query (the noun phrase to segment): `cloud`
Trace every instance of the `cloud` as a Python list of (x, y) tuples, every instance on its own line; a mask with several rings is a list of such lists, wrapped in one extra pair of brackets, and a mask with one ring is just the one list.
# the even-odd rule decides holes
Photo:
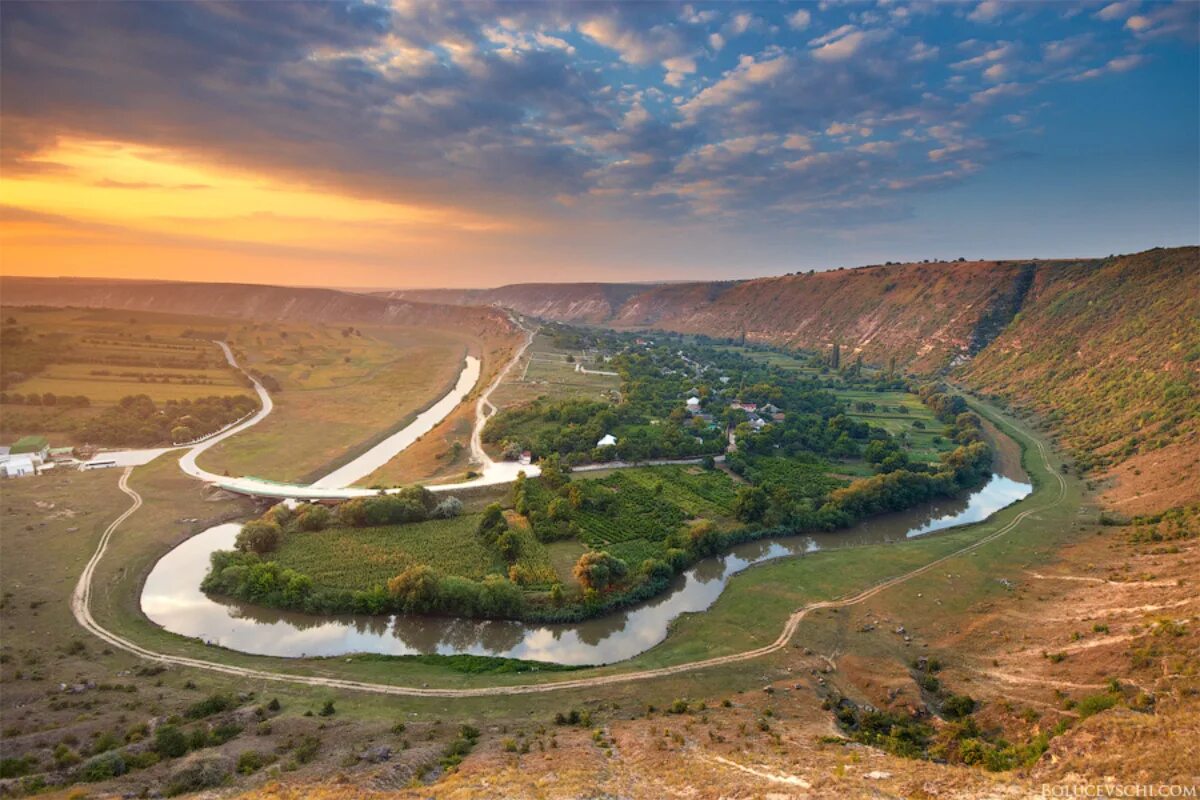
[(810, 12), (805, 9), (799, 9), (787, 17), (787, 21), (790, 28), (794, 30), (803, 30), (809, 27), (812, 17)]
[(940, 52), (940, 48), (918, 41), (912, 46), (907, 60), (914, 62), (926, 62), (936, 60)]
[(866, 31), (851, 25), (845, 25), (808, 43), (815, 48), (810, 52), (813, 58), (820, 61), (831, 62), (842, 61), (854, 57), (867, 45), (887, 38), (888, 32), (878, 29)]
[(1110, 21), (1124, 19), (1130, 16), (1139, 4), (1136, 0), (1122, 0), (1118, 2), (1113, 2), (1105, 6), (1093, 15), (1097, 19), (1106, 21)]
[(1136, 68), (1144, 62), (1144, 56), (1137, 54), (1129, 54), (1129, 55), (1113, 58), (1100, 67), (1089, 69), (1070, 77), (1071, 81), (1082, 81), (1096, 79), (1112, 73), (1121, 73), (1130, 71)]
[(1081, 34), (1059, 40), (1048, 41), (1042, 44), (1043, 61), (1054, 63), (1072, 62), (1093, 44), (1093, 37), (1089, 34)]
[(747, 31), (758, 22), (757, 18), (747, 12), (734, 14), (726, 28), (735, 36), (741, 35)]
[(998, 19), (1003, 12), (1003, 4), (997, 0), (983, 0), (983, 2), (979, 3), (974, 10), (967, 15), (968, 19), (975, 22), (993, 22)]
[(696, 64), (694, 58), (687, 56), (677, 56), (663, 60), (662, 65), (667, 72), (664, 82), (671, 86), (676, 87), (681, 86), (687, 75), (696, 72)]
[(657, 28), (647, 31), (625, 26), (614, 16), (592, 17), (578, 25), (579, 32), (598, 44), (615, 51), (628, 63), (644, 66), (667, 57), (678, 55), (681, 45), (675, 34), (668, 29)]
[(976, 104), (988, 104), (1001, 99), (1026, 94), (1030, 88), (1017, 82), (1000, 83), (993, 87), (975, 92), (970, 95), (971, 101)]
[(728, 72), (718, 81), (700, 92), (680, 107), (680, 111), (684, 118), (693, 120), (706, 110), (726, 106), (736, 102), (746, 100), (755, 87), (772, 82), (794, 68), (794, 62), (790, 56), (779, 56), (765, 60), (757, 60), (752, 56), (742, 56), (737, 66)]
[(724, 37), (719, 33), (714, 32), (709, 36), (708, 41), (710, 46), (714, 51), (719, 52), (724, 48), (725, 44)]
[(1144, 13), (1131, 16), (1126, 19), (1124, 27), (1133, 33), (1140, 39), (1177, 38), (1192, 44), (1200, 43), (1200, 3), (1184, 0), (1177, 2), (1156, 4)]
[(782, 147), (789, 150), (797, 150), (806, 151), (812, 149), (812, 144), (810, 139), (806, 136), (798, 134), (788, 134), (782, 143)]

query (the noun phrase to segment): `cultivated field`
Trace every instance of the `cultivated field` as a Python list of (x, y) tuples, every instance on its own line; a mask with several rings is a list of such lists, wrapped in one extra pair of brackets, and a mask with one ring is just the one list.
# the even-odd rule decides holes
[[(539, 332), (524, 356), (493, 395), (491, 400), (501, 409), (519, 405), (543, 396), (553, 400), (572, 399), (605, 400), (615, 398), (620, 387), (620, 378), (613, 375), (593, 374), (597, 372), (611, 372), (613, 368), (596, 363), (583, 351), (564, 349), (556, 346), (551, 336)], [(587, 368), (592, 373), (580, 371)]]
[[(230, 321), (185, 315), (105, 310), (4, 308), (4, 329), (0, 344), (4, 391), (8, 401), (3, 404), (0, 435), (6, 440), (27, 434), (47, 434), (55, 445), (83, 444), (77, 427), (131, 395), (147, 395), (158, 405), (171, 401), (194, 400), (210, 396), (253, 395), (238, 372), (230, 368), (219, 348), (207, 340), (224, 338)], [(79, 397), (87, 398), (86, 408), (74, 401)], [(36, 406), (28, 399), (31, 394), (41, 398)], [(25, 396), (20, 404), (14, 402), (16, 394)], [(45, 397), (54, 396), (53, 405)]]

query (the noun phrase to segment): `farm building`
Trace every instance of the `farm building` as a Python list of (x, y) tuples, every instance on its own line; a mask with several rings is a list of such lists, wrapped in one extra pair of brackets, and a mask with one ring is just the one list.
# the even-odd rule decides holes
[(32, 455), (28, 454), (19, 454), (9, 457), (0, 467), (5, 477), (9, 478), (22, 477), (36, 474), (37, 468)]
[(50, 449), (48, 440), (43, 436), (30, 435), (23, 437), (11, 446), (10, 453), (14, 456), (22, 454), (28, 454), (34, 457), (35, 460), (44, 461), (48, 459)]

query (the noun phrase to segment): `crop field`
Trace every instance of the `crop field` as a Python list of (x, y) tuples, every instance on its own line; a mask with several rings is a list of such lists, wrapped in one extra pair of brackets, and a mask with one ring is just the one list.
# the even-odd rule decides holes
[(396, 328), (259, 324), (239, 326), (231, 337), (242, 364), (265, 377), (275, 405), (273, 413), (252, 429), (225, 441), (203, 454), (199, 463), (211, 472), (255, 476), (284, 481), (309, 481), (345, 462), (405, 423), (452, 387), (461, 370), (469, 342), (452, 332)]
[(607, 551), (634, 566), (651, 557), (663, 558), (666, 539), (692, 518), (707, 518), (720, 524), (730, 521), (736, 490), (732, 479), (726, 473), (671, 466), (639, 468), (615, 471), (598, 478), (577, 481), (584, 492), (585, 503), (578, 515), (581, 539), (592, 548)]
[[(612, 371), (610, 367), (596, 364), (582, 352), (562, 349), (555, 346), (550, 336), (539, 333), (524, 356), (493, 395), (492, 400), (500, 408), (516, 406), (543, 396), (554, 400), (569, 399), (603, 400), (612, 398), (620, 387), (620, 379), (614, 376), (590, 374), (576, 370), (579, 365), (592, 370)], [(574, 361), (567, 361), (569, 355)]]
[[(271, 560), (309, 576), (320, 587), (349, 590), (363, 590), (386, 585), (387, 581), (409, 567), (424, 564), (446, 574), (479, 580), (490, 574), (508, 575), (508, 564), (476, 534), (481, 514), (466, 514), (452, 519), (364, 528), (331, 528), (316, 532), (299, 532), (288, 534)], [(552, 582), (553, 568), (544, 547), (525, 526), (514, 525), (512, 529), (520, 544), (518, 564), (546, 583)]]
[[(906, 449), (912, 459), (930, 462), (937, 461), (941, 453), (953, 450), (953, 443), (944, 438), (945, 424), (935, 418), (931, 410), (922, 403), (918, 396), (905, 392), (878, 392), (866, 390), (836, 389), (837, 396), (848, 404), (850, 416), (882, 428), (894, 435), (904, 434), (907, 440)], [(877, 407), (873, 410), (865, 410), (859, 407), (859, 403), (872, 403)], [(920, 423), (924, 428), (918, 427), (915, 423)]]
[(475, 535), (480, 515), (468, 514), (453, 519), (365, 528), (332, 528), (316, 532), (300, 532), (289, 534), (271, 558), (283, 566), (294, 569), (312, 578), (318, 586), (358, 591), (386, 584), (388, 580), (411, 566), (425, 564), (445, 573), (480, 579), (488, 574), (507, 572), (507, 566)]
[[(717, 345), (715, 349), (739, 354), (751, 360), (783, 369), (807, 374), (814, 377), (822, 376), (821, 369), (809, 365), (808, 360), (811, 354), (800, 352), (791, 354), (775, 351), (765, 351), (734, 345)], [(826, 373), (824, 377), (836, 380), (837, 376), (833, 373)]]
[(665, 466), (628, 469), (620, 471), (621, 480), (652, 491), (658, 489), (661, 497), (694, 517), (712, 517), (732, 514), (737, 489), (727, 474), (717, 471), (707, 471), (697, 467)]
[[(756, 459), (747, 470), (747, 477), (757, 485), (761, 485), (769, 491), (778, 486), (786, 487), (795, 494), (816, 500), (825, 496), (833, 489), (845, 486), (848, 482), (830, 475), (830, 466), (824, 463), (808, 463), (799, 460), (780, 457), (762, 457)], [(867, 474), (872, 474), (868, 467)], [(836, 469), (841, 470), (842, 464)]]
[[(75, 431), (79, 424), (132, 395), (147, 395), (156, 403), (199, 399), (207, 396), (252, 395), (242, 376), (228, 366), (220, 349), (206, 338), (223, 338), (230, 321), (196, 316), (110, 310), (5, 308), (0, 354), (4, 391), (9, 397), (3, 408), (3, 437), (7, 439), (27, 434), (49, 435), (55, 445), (78, 444)], [(13, 403), (14, 395), (55, 396), (54, 404)], [(87, 397), (87, 407), (75, 407), (74, 398)]]

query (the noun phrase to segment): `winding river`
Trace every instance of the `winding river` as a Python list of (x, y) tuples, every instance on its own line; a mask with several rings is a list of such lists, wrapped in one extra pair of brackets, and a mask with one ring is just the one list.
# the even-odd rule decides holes
[(149, 573), (141, 597), (142, 610), (153, 622), (172, 632), (247, 653), (284, 657), (337, 656), (355, 653), (403, 654), (474, 654), (538, 660), (572, 665), (603, 664), (627, 659), (651, 648), (667, 636), (671, 622), (682, 614), (705, 610), (716, 601), (731, 576), (755, 564), (782, 557), (798, 556), (822, 550), (893, 542), (979, 521), (1032, 493), (1032, 487), (1020, 471), (1004, 467), (983, 486), (966, 497), (932, 503), (908, 511), (879, 516), (842, 531), (765, 539), (737, 546), (724, 555), (703, 560), (675, 579), (668, 593), (624, 611), (575, 624), (528, 624), (510, 621), (394, 615), (366, 616), (313, 616), (264, 608), (206, 595), (199, 590), (213, 551), (232, 548), (240, 524), (228, 523), (209, 528), (168, 552)]

